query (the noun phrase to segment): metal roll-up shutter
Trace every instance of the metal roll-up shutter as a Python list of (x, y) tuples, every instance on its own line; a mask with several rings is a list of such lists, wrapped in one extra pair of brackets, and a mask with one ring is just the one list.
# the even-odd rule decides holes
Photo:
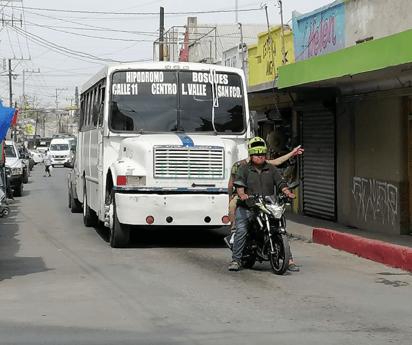
[(321, 218), (333, 221), (336, 221), (336, 179), (335, 138), (335, 118), (333, 113), (319, 104), (297, 109), (301, 115), (302, 146), (305, 150), (301, 162), (301, 174), (303, 201), (303, 213), (307, 215)]

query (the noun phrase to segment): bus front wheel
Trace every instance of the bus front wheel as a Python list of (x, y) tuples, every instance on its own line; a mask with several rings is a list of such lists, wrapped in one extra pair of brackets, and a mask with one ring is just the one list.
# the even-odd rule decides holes
[(113, 196), (112, 200), (113, 202), (113, 225), (110, 232), (110, 244), (112, 248), (124, 248), (128, 246), (129, 245), (130, 235), (130, 226), (125, 224), (120, 223), (118, 218), (117, 215), (116, 207), (114, 195)]

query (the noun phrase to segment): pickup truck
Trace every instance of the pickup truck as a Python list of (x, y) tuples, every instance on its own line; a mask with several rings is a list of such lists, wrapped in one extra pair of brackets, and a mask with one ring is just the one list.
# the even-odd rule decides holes
[(6, 171), (9, 177), (10, 184), (13, 191), (13, 196), (21, 196), (23, 191), (24, 171), (26, 167), (25, 166), (19, 156), (19, 151), (14, 141), (5, 141), (5, 159)]

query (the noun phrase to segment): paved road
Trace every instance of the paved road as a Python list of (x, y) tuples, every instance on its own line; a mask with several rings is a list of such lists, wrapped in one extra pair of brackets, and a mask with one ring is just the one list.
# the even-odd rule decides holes
[(55, 168), (51, 178), (43, 178), (43, 167), (38, 165), (34, 169), (22, 197), (17, 198), (10, 217), (0, 219), (0, 344), (269, 344), (409, 344), (412, 337), (412, 274), (398, 270), (320, 245), (294, 240), (291, 245), (297, 264), (301, 266), (301, 272), (278, 277), (272, 274), (268, 264), (257, 265), (255, 269), (236, 272), (226, 271), (231, 257), (222, 240), (227, 230), (208, 231), (191, 228), (144, 229), (134, 234), (131, 249), (113, 249), (107, 244), (108, 232), (104, 229), (84, 228), (80, 214), (72, 214), (67, 206), (66, 168)]

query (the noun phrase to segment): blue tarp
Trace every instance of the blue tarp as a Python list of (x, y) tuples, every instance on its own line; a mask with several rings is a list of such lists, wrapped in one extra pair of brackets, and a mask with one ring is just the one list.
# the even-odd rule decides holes
[(15, 109), (13, 108), (3, 107), (2, 102), (0, 99), (0, 142), (3, 140), (6, 135), (8, 130), (10, 127), (15, 113)]

